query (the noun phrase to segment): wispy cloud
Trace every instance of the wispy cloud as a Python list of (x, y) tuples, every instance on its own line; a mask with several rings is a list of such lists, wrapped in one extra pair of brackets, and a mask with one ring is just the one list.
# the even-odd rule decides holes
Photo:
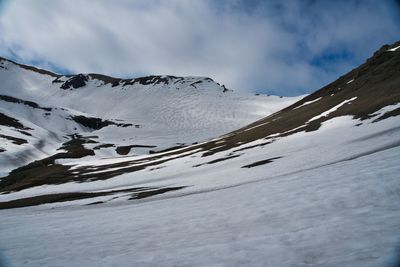
[(359, 64), (382, 44), (395, 41), (400, 35), (399, 8), (395, 1), (349, 1), (217, 1), (154, 0), (138, 1), (118, 0), (114, 1), (54, 0), (15, 0), (3, 2), (0, 11), (0, 54), (4, 56), (16, 56), (24, 62), (40, 62), (44, 66), (55, 66), (75, 72), (98, 72), (118, 76), (128, 77), (150, 74), (197, 75), (211, 77), (236, 90), (255, 90), (287, 95), (298, 94), (314, 90)]

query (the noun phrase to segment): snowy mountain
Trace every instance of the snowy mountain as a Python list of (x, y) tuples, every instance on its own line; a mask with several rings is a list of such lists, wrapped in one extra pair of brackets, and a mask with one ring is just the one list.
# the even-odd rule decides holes
[(284, 98), (233, 92), (209, 78), (198, 77), (151, 76), (132, 79), (119, 79), (97, 74), (80, 74), (67, 77), (29, 66), (22, 65), (5, 59), (0, 59), (0, 78), (2, 82), (0, 94), (0, 137), (2, 142), (0, 146), (0, 162), (3, 166), (0, 175), (5, 175), (13, 169), (33, 161), (56, 154), (62, 145), (76, 136), (83, 138), (91, 137), (85, 146), (92, 151), (88, 154), (98, 158), (143, 154), (168, 148), (205, 140), (238, 128), (291, 104), (300, 98)]
[[(90, 75), (68, 77), (32, 74), (23, 83), (36, 85), (13, 90), (11, 84), (21, 82), (15, 74), (12, 79), (0, 77), (7, 84), (4, 95), (37, 103), (36, 109), (53, 108), (59, 121), (72, 116), (94, 117), (111, 124), (88, 134), (77, 119), (64, 124), (64, 132), (78, 128), (79, 132), (62, 144), (58, 153), (13, 170), (0, 181), (0, 206), (1, 210), (0, 235), (7, 243), (0, 243), (9, 262), (24, 266), (119, 265), (203, 266), (207, 265), (292, 266), (390, 266), (396, 262), (400, 216), (399, 202), (400, 108), (400, 42), (391, 45), (385, 45), (363, 64), (330, 84), (294, 103), (274, 97), (237, 96), (207, 78), (155, 76), (133, 80), (123, 80)], [(162, 145), (180, 142), (188, 144), (178, 148), (148, 154), (104, 157), (93, 150), (95, 145), (116, 144), (117, 139), (145, 129), (146, 122), (149, 127), (142, 136), (136, 135), (141, 144)], [(6, 117), (15, 114), (18, 121), (2, 119), (10, 124), (1, 126), (14, 132), (29, 131), (20, 126), (35, 129), (23, 109), (17, 108), (14, 114), (9, 106), (2, 109)], [(32, 107), (28, 102), (2, 101), (13, 105)], [(18, 66), (6, 62), (7, 69), (13, 73)], [(103, 96), (96, 105), (90, 104), (95, 95)], [(32, 247), (25, 244), (38, 238), (41, 243)], [(263, 117), (245, 127), (246, 122), (258, 116)], [(147, 114), (151, 108), (157, 109), (156, 115)], [(186, 120), (184, 110), (194, 116)], [(281, 110), (271, 113), (277, 106), (285, 106)], [(138, 128), (124, 124), (143, 125)]]

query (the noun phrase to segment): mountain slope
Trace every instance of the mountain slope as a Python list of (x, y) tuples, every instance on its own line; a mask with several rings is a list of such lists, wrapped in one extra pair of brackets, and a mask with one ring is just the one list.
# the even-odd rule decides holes
[[(199, 194), (167, 196), (163, 199), (131, 200), (122, 205), (117, 203), (101, 204), (100, 199), (90, 201), (98, 205), (82, 206), (85, 202), (75, 202), (72, 207), (60, 202), (64, 207), (42, 205), (36, 207), (5, 210), (1, 211), (0, 234), (4, 257), (10, 263), (17, 266), (69, 266), (73, 265), (124, 266), (130, 265), (145, 266), (204, 266), (218, 264), (224, 266), (240, 265), (261, 266), (396, 266), (396, 260), (400, 217), (399, 204), (398, 158), (400, 151), (392, 149), (353, 160), (273, 178), (267, 176), (268, 172), (264, 171), (264, 180), (258, 182), (220, 190), (213, 190)], [(40, 241), (33, 245), (32, 240)]]
[[(178, 182), (178, 186), (192, 186), (199, 183), (212, 187), (225, 178), (217, 178), (222, 174), (230, 179), (221, 184), (235, 184), (234, 176), (246, 176), (246, 180), (258, 179), (264, 168), (256, 168), (249, 173), (244, 167), (251, 167), (276, 162), (278, 174), (303, 168), (302, 158), (307, 156), (310, 160), (309, 168), (324, 165), (354, 157), (387, 147), (397, 146), (399, 129), (395, 115), (399, 108), (400, 97), (399, 78), (399, 51), (388, 51), (388, 47), (383, 47), (366, 63), (313, 94), (282, 110), (243, 128), (209, 141), (149, 156), (133, 157), (124, 157), (109, 159), (73, 159), (69, 156), (54, 157), (46, 161), (51, 166), (43, 171), (42, 165), (37, 163), (14, 171), (0, 183), (4, 191), (17, 190), (36, 185), (71, 182), (100, 181), (86, 184), (79, 183), (66, 185), (67, 191), (94, 189), (105, 189), (111, 184), (115, 186), (127, 186), (145, 183), (151, 185), (153, 180), (176, 184), (180, 176), (185, 180)], [(165, 180), (165, 176), (174, 177), (173, 181)], [(136, 179), (128, 179), (134, 171)], [(208, 178), (195, 179), (198, 174)], [(214, 166), (223, 166), (222, 170), (216, 170)], [(319, 156), (324, 150), (324, 158)], [(214, 182), (205, 183), (209, 179)], [(107, 180), (116, 177), (111, 181)]]
[[(160, 150), (204, 140), (221, 134), (229, 130), (233, 130), (291, 104), (299, 98), (281, 98), (273, 96), (256, 96), (249, 94), (232, 92), (209, 78), (195, 77), (154, 76), (131, 79), (119, 79), (97, 74), (77, 75), (66, 77), (32, 67), (18, 64), (5, 59), (0, 59), (0, 77), (1, 83), (0, 104), (2, 141), (0, 157), (0, 161), (3, 166), (2, 172), (3, 176), (13, 169), (29, 162), (56, 154), (58, 149), (72, 138), (78, 136), (91, 138), (91, 142), (86, 144), (86, 148), (92, 150), (93, 157), (97, 158), (127, 155), (148, 154), (150, 150)], [(19, 128), (9, 124), (9, 120), (20, 122)]]
[[(400, 189), (398, 160), (400, 153), (400, 51), (399, 42), (390, 46), (384, 46), (362, 65), (318, 91), (283, 109), (251, 124), (211, 140), (149, 155), (103, 158), (81, 157), (90, 138), (76, 136), (73, 141), (64, 145), (65, 154), (50, 157), (15, 170), (0, 181), (0, 204), (2, 219), (0, 225), (0, 235), (11, 242), (3, 245), (10, 260), (21, 265), (68, 266), (71, 262), (104, 265), (187, 265), (202, 266), (210, 264), (268, 266), (389, 266), (396, 264), (396, 250), (400, 222), (399, 195)], [(27, 240), (43, 236), (43, 241), (38, 247), (26, 246)]]

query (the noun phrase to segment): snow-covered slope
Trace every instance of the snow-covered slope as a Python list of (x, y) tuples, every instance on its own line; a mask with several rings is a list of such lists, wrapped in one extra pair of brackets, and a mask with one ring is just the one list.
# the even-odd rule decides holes
[[(85, 144), (95, 138), (77, 136), (63, 147), (65, 152), (15, 170), (0, 182), (0, 205), (1, 209), (0, 235), (10, 242), (0, 244), (10, 263), (29, 266), (109, 265), (126, 266), (136, 265), (197, 266), (211, 265), (290, 266), (393, 266), (397, 263), (400, 222), (400, 168), (398, 162), (400, 150), (400, 51), (394, 49), (398, 44), (384, 46), (362, 65), (322, 89), (279, 111), (244, 127), (210, 140), (150, 155), (98, 158), (85, 155)], [(37, 238), (44, 240), (37, 246), (26, 246), (27, 242)]]
[[(119, 79), (97, 74), (77, 75), (68, 77), (22, 65), (0, 58), (0, 111), (3, 120), (0, 126), (1, 144), (0, 162), (3, 166), (0, 175), (3, 175), (14, 168), (31, 161), (52, 155), (73, 136), (91, 136), (93, 140), (87, 147), (93, 150), (96, 158), (110, 157), (128, 154), (148, 154), (150, 150), (154, 151), (205, 140), (235, 129), (272, 113), (294, 102), (300, 98), (282, 98), (275, 96), (257, 96), (247, 93), (232, 92), (209, 78), (198, 77), (151, 76), (133, 79)], [(15, 122), (20, 122), (16, 128)]]
[[(13, 266), (208, 266), (318, 266), (396, 267), (400, 228), (398, 159), (400, 150), (396, 148), (351, 160), (276, 177), (269, 176), (268, 171), (264, 169), (263, 179), (253, 183), (195, 194), (181, 195), (167, 195), (162, 199), (150, 198), (146, 201), (129, 200), (122, 203), (114, 203), (83, 206), (84, 202), (69, 203), (57, 208), (46, 205), (28, 208), (14, 209), (0, 211), (0, 244), (4, 261)], [(101, 201), (94, 199), (89, 202)]]

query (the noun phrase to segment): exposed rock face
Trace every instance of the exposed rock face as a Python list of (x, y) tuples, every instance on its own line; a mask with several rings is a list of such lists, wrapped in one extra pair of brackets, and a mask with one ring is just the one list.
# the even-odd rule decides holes
[[(202, 83), (214, 82), (211, 78), (205, 77), (199, 77), (198, 80), (193, 81), (189, 80), (185, 77), (180, 77), (169, 75), (153, 75), (141, 77), (130, 79), (122, 79), (104, 75), (100, 74), (94, 74), (92, 73), (87, 75), (81, 74), (70, 76), (60, 76), (53, 80), (52, 83), (62, 83), (60, 88), (65, 90), (70, 89), (74, 89), (84, 87), (88, 81), (93, 80), (101, 81), (104, 84), (111, 84), (112, 87), (121, 86), (126, 86), (138, 84), (139, 85), (158, 85), (187, 84), (195, 88)], [(223, 85), (221, 87), (224, 92), (230, 91)]]
[(79, 88), (85, 86), (87, 81), (88, 81), (88, 77), (87, 76), (82, 74), (78, 74), (78, 75), (73, 76), (65, 82), (62, 84), (60, 88), (64, 89), (68, 89), (75, 88), (73, 89)]
[(98, 130), (102, 128), (110, 125), (114, 125), (120, 127), (126, 127), (133, 126), (133, 124), (127, 123), (116, 123), (112, 121), (106, 120), (104, 120), (100, 118), (91, 117), (79, 116), (72, 116), (71, 119), (80, 124), (86, 127), (96, 130)]

